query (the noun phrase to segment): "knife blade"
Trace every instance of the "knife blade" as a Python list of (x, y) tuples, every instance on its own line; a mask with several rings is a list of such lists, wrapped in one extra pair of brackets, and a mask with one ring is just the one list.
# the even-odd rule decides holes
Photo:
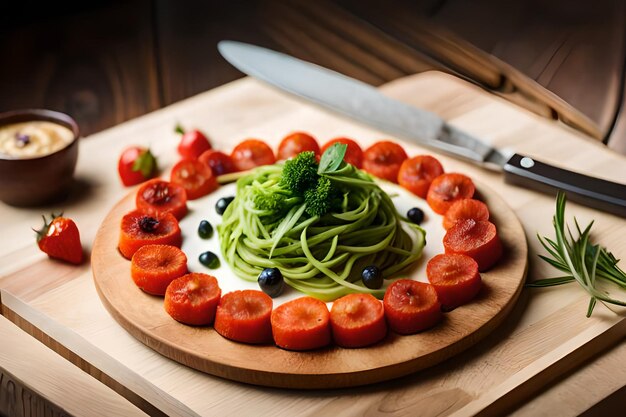
[(218, 45), (219, 51), (225, 59), (242, 72), (294, 95), (393, 135), (482, 166), (487, 169), (503, 171), (505, 182), (522, 187), (554, 195), (559, 190), (564, 191), (570, 200), (626, 218), (626, 185), (596, 178), (557, 167), (520, 154), (508, 155), (448, 123), (435, 114), (406, 104), (386, 96), (370, 85), (323, 67), (266, 48), (235, 41), (221, 41)]

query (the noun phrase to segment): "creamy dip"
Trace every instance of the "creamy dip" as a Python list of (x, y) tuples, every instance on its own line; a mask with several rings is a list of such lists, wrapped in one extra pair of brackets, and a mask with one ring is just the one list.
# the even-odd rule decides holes
[(0, 126), (0, 152), (16, 158), (30, 158), (44, 156), (55, 152), (65, 147), (71, 143), (74, 138), (73, 132), (68, 128), (62, 125), (56, 123), (45, 121), (31, 121)]

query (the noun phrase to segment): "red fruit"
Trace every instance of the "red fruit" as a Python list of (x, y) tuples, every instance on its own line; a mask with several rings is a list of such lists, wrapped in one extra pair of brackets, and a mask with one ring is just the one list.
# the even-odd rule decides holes
[(389, 141), (379, 141), (364, 151), (363, 157), (363, 169), (369, 173), (379, 178), (392, 182), (397, 183), (399, 170), (402, 164), (408, 157), (405, 151), (399, 144)]
[(168, 286), (165, 293), (164, 304), (164, 308), (169, 315), (176, 320), (183, 323), (193, 325), (209, 325), (213, 323), (221, 294), (221, 290), (215, 277), (202, 273), (189, 273), (173, 280)]
[(398, 176), (398, 183), (405, 188), (420, 197), (425, 199), (431, 183), (435, 178), (444, 173), (441, 163), (435, 158), (429, 155), (419, 155), (412, 158), (404, 160), (400, 168)]
[(434, 326), (442, 319), (441, 306), (438, 300), (436, 291), (432, 285), (407, 279), (399, 279), (392, 283), (386, 290), (383, 301), (387, 321), (391, 329), (400, 334), (413, 334)]
[(52, 214), (49, 224), (43, 215), (44, 225), (37, 233), (37, 241), (39, 248), (51, 258), (62, 260), (75, 264), (81, 264), (83, 257), (83, 253), (79, 231), (74, 221), (71, 219)]
[(314, 152), (316, 156), (320, 156), (320, 148), (316, 140), (309, 134), (302, 132), (294, 132), (284, 138), (281, 142), (278, 148), (277, 157), (278, 160), (285, 160), (296, 156), (300, 153), (306, 151), (310, 151)]
[(118, 247), (123, 256), (128, 259), (131, 259), (135, 252), (141, 247), (150, 244), (154, 244), (171, 245), (180, 247), (182, 243), (182, 239), (181, 230), (175, 217), (170, 213), (166, 213), (154, 216), (149, 215), (137, 210), (128, 213), (122, 218), (120, 235)]
[(145, 183), (137, 190), (136, 201), (137, 209), (147, 214), (154, 216), (166, 213), (172, 213), (177, 219), (181, 219), (187, 212), (187, 198), (185, 189), (182, 186), (159, 179), (154, 179)]
[(153, 177), (157, 171), (157, 165), (156, 160), (148, 148), (137, 146), (132, 146), (124, 150), (120, 156), (118, 163), (118, 172), (121, 180), (124, 186), (129, 186), (141, 183)]
[(331, 343), (330, 313), (325, 303), (312, 297), (307, 296), (292, 300), (281, 305), (272, 312), (271, 319), (271, 323), (274, 340), (277, 346), (285, 349), (298, 351), (315, 349), (323, 347)]
[(458, 200), (463, 199), (472, 198), (475, 191), (475, 187), (471, 179), (463, 174), (455, 173), (444, 173), (433, 180), (427, 194), (426, 200), (430, 207), (438, 214), (444, 215), (453, 203)]
[(212, 150), (207, 150), (201, 154), (198, 160), (211, 168), (213, 175), (217, 177), (221, 175), (233, 172), (236, 172), (236, 168), (232, 158), (228, 155), (220, 151)]
[(439, 254), (434, 257), (428, 262), (426, 271), (428, 279), (435, 289), (444, 310), (449, 311), (472, 300), (479, 293), (481, 286), (481, 279), (476, 261), (468, 256), (460, 254)]
[(187, 273), (187, 258), (183, 251), (177, 247), (169, 245), (150, 244), (140, 247), (133, 255), (131, 261), (131, 277), (137, 286), (144, 291), (150, 294), (162, 296), (166, 293), (166, 289), (171, 282)]
[(217, 180), (209, 166), (197, 160), (191, 159), (181, 159), (172, 169), (170, 180), (172, 184), (176, 184), (181, 186), (185, 189), (187, 198), (193, 200), (204, 196), (215, 190), (218, 186)]
[(183, 158), (192, 159), (196, 159), (204, 152), (211, 149), (211, 144), (205, 135), (198, 130), (184, 131), (182, 127), (179, 125), (175, 128), (176, 133), (182, 134), (180, 142), (177, 148), (178, 152)]
[(460, 253), (471, 257), (477, 262), (479, 271), (485, 271), (492, 267), (501, 257), (503, 250), (495, 225), (488, 221), (469, 219), (464, 219), (456, 222), (446, 233), (443, 240), (443, 244), (445, 249), (445, 253)]
[(258, 166), (274, 164), (276, 161), (275, 156), (271, 148), (263, 141), (255, 139), (247, 139), (236, 146), (231, 153), (231, 157), (238, 171), (242, 171), (249, 170)]
[(340, 346), (350, 348), (364, 347), (378, 342), (386, 336), (387, 331), (387, 327), (384, 315), (383, 305), (380, 301), (370, 294), (349, 294), (334, 301), (330, 314), (330, 319), (334, 342)]
[(362, 167), (363, 157), (363, 152), (361, 148), (354, 140), (347, 138), (343, 137), (339, 137), (331, 140), (324, 145), (321, 150), (321, 155), (331, 146), (335, 143), (340, 143), (348, 145), (344, 157), (344, 161), (360, 169)]
[(269, 343), (272, 339), (272, 332), (270, 320), (273, 303), (271, 297), (261, 291), (255, 290), (243, 290), (228, 293), (222, 296), (217, 308), (214, 326), (215, 330), (221, 335), (229, 339), (245, 343), (258, 344)]
[(456, 221), (463, 219), (485, 220), (489, 220), (490, 214), (487, 205), (479, 200), (469, 199), (462, 199), (454, 202), (446, 212), (443, 219), (443, 227), (447, 230), (453, 226)]

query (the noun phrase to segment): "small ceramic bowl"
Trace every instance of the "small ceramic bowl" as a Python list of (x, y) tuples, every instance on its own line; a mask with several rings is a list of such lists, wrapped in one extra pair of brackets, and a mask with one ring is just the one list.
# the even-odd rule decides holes
[[(48, 154), (40, 155), (17, 156), (0, 150), (0, 200), (8, 204), (16, 206), (35, 206), (53, 202), (61, 199), (66, 196), (71, 186), (78, 156), (79, 128), (75, 121), (68, 115), (54, 111), (38, 109), (12, 111), (0, 114), (0, 129), (9, 125), (19, 123), (43, 121), (54, 123), (68, 128), (73, 136), (69, 142), (59, 149)], [(28, 145), (29, 135), (21, 135)]]

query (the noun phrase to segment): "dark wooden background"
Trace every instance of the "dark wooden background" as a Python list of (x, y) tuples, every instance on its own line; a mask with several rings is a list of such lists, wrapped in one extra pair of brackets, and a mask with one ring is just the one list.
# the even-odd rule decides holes
[(77, 119), (85, 136), (243, 76), (218, 55), (216, 43), (225, 38), (263, 45), (327, 66), (376, 86), (400, 77), (432, 69), (444, 70), (471, 81), (522, 106), (552, 119), (582, 121), (573, 125), (626, 154), (626, 118), (620, 118), (623, 99), (626, 25), (624, 1), (520, 0), (503, 2), (495, 0), (363, 1), (354, 0), (288, 1), (257, 0), (247, 1), (181, 1), (166, 0), (96, 1), (73, 4), (27, 1), (5, 3), (0, 9), (0, 111), (18, 108), (43, 107), (67, 112)]

